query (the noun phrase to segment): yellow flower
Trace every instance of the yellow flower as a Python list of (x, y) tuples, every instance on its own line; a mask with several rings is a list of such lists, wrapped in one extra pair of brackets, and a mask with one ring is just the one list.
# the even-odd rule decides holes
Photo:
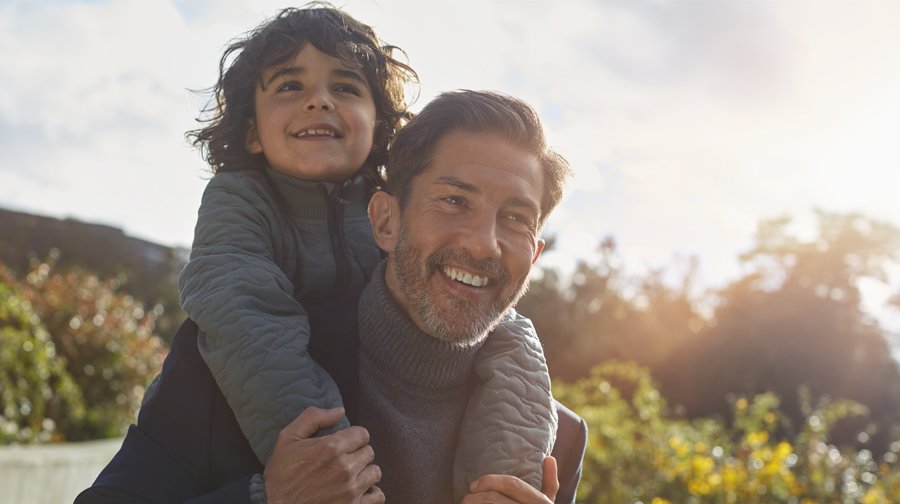
[(886, 504), (889, 502), (886, 496), (883, 491), (880, 487), (871, 487), (866, 493), (863, 497), (861, 501), (862, 504)]
[(748, 401), (744, 398), (740, 398), (735, 404), (735, 405), (738, 410), (742, 410), (746, 409), (748, 405)]
[(763, 445), (768, 441), (769, 437), (768, 433), (764, 431), (748, 433), (746, 437), (746, 442), (752, 447), (759, 447)]

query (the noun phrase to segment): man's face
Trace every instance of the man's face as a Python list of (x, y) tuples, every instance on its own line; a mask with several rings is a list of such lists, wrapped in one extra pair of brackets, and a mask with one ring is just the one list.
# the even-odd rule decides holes
[(399, 217), (399, 234), (389, 257), (386, 276), (388, 288), (404, 312), (425, 332), (441, 340), (459, 342), (473, 342), (482, 339), (494, 326), (499, 318), (524, 293), (530, 269), (544, 245), (539, 238), (540, 204), (543, 192), (543, 174), (538, 158), (496, 134), (455, 131), (446, 135), (439, 141), (429, 166), (413, 180), (408, 200)]

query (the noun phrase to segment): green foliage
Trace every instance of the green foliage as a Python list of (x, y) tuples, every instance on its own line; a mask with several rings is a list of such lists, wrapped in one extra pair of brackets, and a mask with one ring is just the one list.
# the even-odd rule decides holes
[(84, 401), (84, 413), (59, 419), (59, 435), (68, 440), (81, 440), (117, 436), (133, 421), (149, 379), (159, 371), (165, 354), (163, 342), (152, 330), (162, 308), (147, 310), (131, 296), (120, 292), (121, 278), (102, 280), (95, 275), (76, 268), (57, 273), (52, 260), (35, 263), (22, 282), (17, 282), (7, 273), (6, 283), (16, 284), (24, 303), (28, 304), (39, 319), (67, 372)]
[(78, 422), (84, 415), (83, 400), (71, 377), (65, 368), (64, 362), (57, 354), (53, 341), (28, 301), (17, 291), (8, 274), (0, 264), (0, 406), (0, 444), (15, 442), (45, 442), (60, 439), (58, 425), (73, 421)]
[(900, 501), (900, 467), (897, 463), (900, 442), (893, 443), (890, 450), (879, 460), (868, 450), (843, 449), (829, 442), (828, 434), (838, 424), (852, 417), (865, 415), (867, 409), (851, 401), (828, 402), (811, 409), (799, 434), (791, 439), (778, 437), (786, 418), (781, 412), (779, 398), (771, 393), (733, 399), (731, 403), (731, 423), (712, 418), (685, 419), (669, 412), (665, 401), (653, 383), (647, 370), (630, 363), (609, 362), (594, 368), (588, 377), (574, 383), (554, 382), (554, 395), (584, 417), (589, 426), (589, 440), (578, 498), (579, 502), (594, 503), (698, 504), (703, 503), (789, 503), (793, 504), (834, 503), (886, 504)]
[[(878, 456), (886, 450), (900, 415), (900, 370), (892, 357), (885, 331), (861, 307), (860, 281), (889, 281), (888, 271), (900, 265), (900, 228), (856, 214), (817, 213), (818, 231), (812, 238), (799, 238), (792, 233), (789, 218), (761, 222), (754, 246), (741, 257), (746, 273), (731, 284), (701, 296), (692, 287), (696, 263), (689, 262), (641, 276), (627, 276), (612, 239), (602, 241), (596, 262), (580, 262), (569, 283), (558, 271), (546, 270), (533, 281), (531, 289), (519, 304), (520, 311), (533, 320), (544, 344), (550, 370), (556, 377), (572, 381), (587, 376), (594, 365), (610, 360), (633, 361), (650, 369), (668, 403), (691, 419), (714, 415), (730, 419), (730, 396), (752, 397), (767, 391), (775, 392), (781, 403), (778, 411), (786, 417), (778, 432), (795, 437), (806, 416), (798, 390), (805, 386), (813, 398), (848, 398), (869, 408), (869, 415), (842, 422), (831, 432), (836, 441), (869, 448)], [(865, 430), (864, 441), (857, 434)]]
[(34, 259), (53, 256), (57, 267), (62, 269), (79, 268), (96, 273), (101, 278), (118, 277), (128, 279), (119, 287), (147, 305), (161, 305), (165, 312), (156, 318), (156, 326), (159, 333), (166, 337), (171, 336), (186, 316), (180, 307), (177, 289), (177, 276), (187, 258), (188, 250), (167, 247), (128, 236), (120, 229), (104, 225), (87, 223), (71, 219), (62, 220), (0, 209), (0, 262), (12, 270), (21, 273), (31, 268)]
[[(854, 214), (829, 214), (820, 212), (818, 236), (804, 241), (790, 234), (787, 219), (777, 219), (760, 224), (756, 246), (742, 258), (751, 272), (719, 292), (719, 301), (712, 323), (671, 356), (670, 366), (657, 373), (669, 400), (684, 405), (690, 415), (707, 415), (727, 409), (727, 394), (751, 395), (764, 391), (775, 391), (783, 401), (782, 409), (795, 425), (801, 424), (806, 412), (796, 390), (805, 385), (813, 396), (853, 399), (870, 409), (868, 420), (875, 428), (871, 443), (876, 451), (882, 451), (900, 409), (900, 371), (894, 361), (883, 330), (861, 309), (858, 283), (861, 278), (884, 280), (887, 266), (900, 260), (900, 231), (890, 225)], [(846, 422), (833, 433), (841, 442), (853, 442), (864, 421)]]
[(518, 310), (532, 319), (543, 342), (550, 369), (558, 377), (571, 380), (584, 376), (594, 364), (610, 359), (634, 361), (655, 368), (662, 366), (675, 350), (693, 337), (705, 325), (688, 294), (697, 264), (692, 260), (685, 265), (680, 287), (672, 288), (663, 281), (664, 271), (654, 272), (643, 278), (629, 278), (625, 274), (613, 240), (607, 237), (599, 246), (597, 262), (579, 261), (569, 283), (554, 269), (543, 269), (540, 275), (532, 281), (529, 290), (518, 304)]

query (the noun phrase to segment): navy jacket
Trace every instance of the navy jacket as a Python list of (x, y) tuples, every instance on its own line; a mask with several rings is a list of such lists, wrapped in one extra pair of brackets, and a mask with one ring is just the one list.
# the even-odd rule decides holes
[[(197, 325), (188, 319), (178, 330), (155, 387), (149, 387), (136, 424), (130, 427), (119, 451), (93, 484), (76, 498), (75, 504), (130, 503), (249, 503), (249, 480), (254, 473), (262, 473), (263, 469), (239, 428), (233, 414), (197, 350)], [(348, 299), (341, 303), (327, 303), (310, 307), (311, 342), (310, 353), (333, 377), (341, 390), (349, 419), (354, 422), (355, 410), (357, 361), (354, 357), (356, 345), (356, 299)], [(558, 463), (560, 486), (557, 502), (574, 503), (587, 436), (586, 423), (558, 402), (559, 426), (553, 453)], [(325, 356), (344, 356), (327, 360)], [(352, 313), (342, 307), (353, 307)]]

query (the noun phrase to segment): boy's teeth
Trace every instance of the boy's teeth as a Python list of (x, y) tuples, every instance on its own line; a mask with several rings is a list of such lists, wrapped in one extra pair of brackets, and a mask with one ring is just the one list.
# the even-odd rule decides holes
[(455, 268), (445, 267), (444, 272), (445, 275), (453, 280), (469, 285), (477, 287), (483, 287), (488, 285), (488, 278), (462, 271)]
[(319, 136), (323, 135), (332, 137), (335, 136), (333, 130), (323, 129), (310, 129), (299, 132), (296, 136), (301, 137), (315, 135)]

